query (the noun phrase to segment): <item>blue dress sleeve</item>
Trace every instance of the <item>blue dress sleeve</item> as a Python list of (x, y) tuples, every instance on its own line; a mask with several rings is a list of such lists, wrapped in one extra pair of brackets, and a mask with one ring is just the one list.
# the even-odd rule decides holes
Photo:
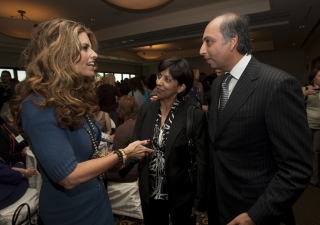
[(23, 128), (28, 138), (31, 149), (35, 155), (38, 162), (47, 175), (53, 182), (58, 183), (74, 171), (78, 163), (74, 154), (74, 151), (66, 133), (65, 130), (59, 127), (55, 115), (55, 107), (39, 109), (32, 100), (25, 100), (22, 106), (22, 122)]

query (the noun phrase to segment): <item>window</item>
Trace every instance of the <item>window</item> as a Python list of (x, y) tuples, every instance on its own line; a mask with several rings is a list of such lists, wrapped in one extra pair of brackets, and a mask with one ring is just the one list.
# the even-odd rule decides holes
[(114, 74), (116, 81), (119, 81), (119, 83), (122, 79), (122, 74), (120, 73), (114, 73)]
[(24, 80), (26, 77), (26, 72), (23, 70), (17, 70), (17, 73), (18, 79), (20, 82)]

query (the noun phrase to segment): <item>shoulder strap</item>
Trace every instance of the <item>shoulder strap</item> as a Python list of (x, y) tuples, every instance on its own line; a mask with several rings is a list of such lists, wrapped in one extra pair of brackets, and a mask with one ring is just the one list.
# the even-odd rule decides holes
[(196, 108), (200, 108), (197, 106), (189, 106), (187, 114), (187, 131), (188, 141), (193, 141), (193, 113)]
[(188, 148), (190, 156), (191, 168), (196, 168), (196, 150), (194, 147), (193, 130), (193, 113), (196, 108), (197, 108), (201, 109), (197, 106), (189, 106), (187, 114), (187, 130), (188, 144)]

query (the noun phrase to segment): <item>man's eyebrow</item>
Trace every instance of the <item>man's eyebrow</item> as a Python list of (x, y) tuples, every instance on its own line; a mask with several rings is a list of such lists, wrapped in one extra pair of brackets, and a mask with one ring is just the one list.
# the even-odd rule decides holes
[(206, 40), (210, 39), (214, 39), (214, 38), (210, 36), (206, 36), (202, 39)]

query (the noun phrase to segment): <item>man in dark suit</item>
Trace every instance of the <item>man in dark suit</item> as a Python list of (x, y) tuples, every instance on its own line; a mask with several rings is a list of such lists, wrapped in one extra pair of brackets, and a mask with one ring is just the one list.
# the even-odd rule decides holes
[[(307, 186), (311, 173), (311, 159), (310, 136), (301, 88), (299, 82), (292, 76), (280, 70), (261, 63), (251, 55), (252, 47), (250, 41), (250, 32), (248, 20), (245, 16), (238, 15), (234, 13), (224, 13), (214, 18), (207, 26), (204, 32), (202, 46), (199, 52), (212, 67), (224, 70), (225, 74), (214, 80), (212, 87), (212, 100), (208, 114), (210, 143), (210, 162), (209, 211), (209, 224), (226, 224), (230, 225), (257, 224), (278, 224), (291, 212), (291, 207)], [(217, 222), (214, 214), (218, 214)]]

